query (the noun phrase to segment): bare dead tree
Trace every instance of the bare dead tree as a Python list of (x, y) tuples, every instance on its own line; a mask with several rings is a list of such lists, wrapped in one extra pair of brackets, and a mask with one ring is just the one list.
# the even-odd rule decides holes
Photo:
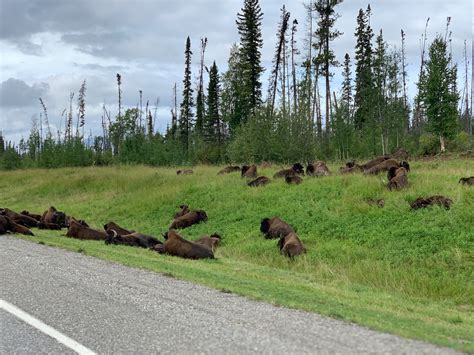
[(86, 80), (84, 80), (80, 88), (78, 98), (78, 116), (76, 128), (76, 136), (79, 137), (79, 129), (82, 128), (83, 130), (82, 136), (84, 137), (85, 115), (85, 106), (86, 84)]
[(121, 118), (121, 101), (122, 97), (121, 86), (121, 76), (118, 72), (116, 75), (118, 90), (118, 118)]
[(41, 97), (40, 96), (39, 100), (43, 110), (44, 116), (44, 120), (47, 130), (47, 138), (51, 138), (52, 136), (50, 127), (49, 122), (47, 108), (43, 101)]
[(298, 20), (294, 19), (293, 22), (291, 34), (291, 60), (292, 74), (293, 96), (293, 110), (295, 117), (297, 113), (297, 93), (296, 74), (295, 55), (299, 54), (297, 47), (296, 49), (296, 44), (295, 35), (297, 31)]
[(425, 26), (424, 31), (422, 35), (421, 41), (420, 68), (418, 78), (418, 88), (419, 92), (415, 101), (414, 121), (414, 125), (417, 129), (422, 124), (423, 118), (422, 106), (421, 105), (422, 101), (420, 89), (424, 78), (424, 71), (426, 51), (427, 34), (427, 30), (430, 19), (428, 16)]
[[(406, 69), (406, 64), (405, 60), (406, 56), (405, 49), (405, 33), (402, 28), (401, 31), (401, 40), (402, 44), (401, 51), (402, 71), (403, 89), (403, 99), (405, 116), (408, 116), (407, 95), (406, 88), (406, 78), (407, 74)], [(406, 122), (408, 122), (408, 117), (405, 117)], [(408, 129), (408, 126), (404, 128)]]
[[(141, 90), (139, 90), (139, 102), (140, 106), (139, 113), (139, 126), (140, 130), (142, 126), (142, 119), (143, 107), (142, 103), (143, 97), (143, 91)], [(145, 117), (147, 117), (146, 115)]]

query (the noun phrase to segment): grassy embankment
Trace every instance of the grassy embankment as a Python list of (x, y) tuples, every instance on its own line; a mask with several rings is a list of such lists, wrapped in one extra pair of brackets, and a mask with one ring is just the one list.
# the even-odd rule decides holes
[[(358, 323), (376, 329), (474, 353), (474, 287), (473, 282), (474, 256), (474, 188), (458, 185), (458, 178), (474, 174), (474, 162), (470, 160), (412, 162), (412, 171), (409, 175), (410, 187), (400, 192), (388, 192), (384, 186), (385, 176), (337, 175), (337, 165), (329, 165), (336, 174), (323, 178), (306, 178), (300, 186), (288, 186), (280, 179), (263, 188), (249, 188), (237, 173), (216, 177), (218, 167), (198, 166), (193, 176), (176, 176), (174, 169), (144, 167), (140, 166), (0, 172), (0, 204), (15, 210), (27, 209), (37, 214), (52, 205), (97, 227), (110, 220), (135, 230), (159, 236), (166, 230), (178, 205), (185, 203), (192, 207), (205, 209), (209, 217), (208, 222), (184, 230), (182, 234), (190, 239), (215, 232), (220, 233), (224, 239), (216, 254), (217, 260), (193, 261), (160, 255), (147, 250), (122, 246), (107, 246), (100, 242), (72, 240), (63, 236), (65, 232), (35, 231), (36, 236), (23, 238), (144, 269), (156, 271), (219, 289), (284, 306), (306, 310)], [(278, 215), (296, 228), (309, 253), (292, 262), (279, 255), (275, 240), (265, 240), (258, 229), (262, 217)], [(455, 201), (450, 211), (437, 207), (411, 212), (407, 203), (420, 195), (444, 194)], [(385, 208), (367, 205), (366, 198), (385, 198)], [(276, 168), (262, 169), (258, 173), (272, 176)]]

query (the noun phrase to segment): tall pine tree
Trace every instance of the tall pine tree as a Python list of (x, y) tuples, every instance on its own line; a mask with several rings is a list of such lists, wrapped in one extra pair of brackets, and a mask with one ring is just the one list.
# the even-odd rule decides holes
[(219, 103), (219, 98), (220, 90), (218, 69), (216, 63), (213, 61), (209, 74), (209, 79), (207, 97), (207, 112), (205, 117), (203, 131), (204, 129), (204, 138), (207, 143), (215, 143), (219, 147), (221, 147), (223, 142), (223, 125), (220, 114)]
[(182, 144), (185, 154), (188, 154), (190, 145), (191, 133), (193, 121), (193, 108), (194, 104), (193, 99), (193, 90), (191, 86), (191, 58), (192, 54), (191, 47), (191, 42), (188, 35), (186, 42), (185, 53), (185, 71), (183, 83), (183, 95), (182, 102), (180, 106), (181, 111), (180, 114), (178, 130), (180, 140)]

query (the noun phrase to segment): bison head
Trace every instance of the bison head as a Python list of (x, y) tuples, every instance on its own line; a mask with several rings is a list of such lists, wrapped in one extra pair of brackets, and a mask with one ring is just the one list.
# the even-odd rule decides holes
[(267, 233), (270, 227), (270, 219), (268, 218), (263, 218), (261, 222), (260, 231), (265, 234)]
[(304, 166), (299, 163), (295, 163), (294, 165), (293, 163), (292, 169), (295, 173), (300, 174), (304, 174)]
[(408, 162), (404, 161), (400, 162), (400, 167), (403, 167), (408, 171), (406, 172), (410, 171), (410, 167)]
[(106, 246), (107, 245), (112, 244), (118, 244), (118, 239), (119, 237), (116, 231), (114, 230), (108, 230), (107, 233), (107, 237), (105, 241)]

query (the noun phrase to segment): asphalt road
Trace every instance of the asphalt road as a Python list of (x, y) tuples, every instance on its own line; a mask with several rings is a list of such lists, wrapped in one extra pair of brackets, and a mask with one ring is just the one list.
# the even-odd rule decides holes
[[(164, 353), (183, 354), (194, 353), (234, 354), (341, 353), (448, 354), (454, 351), (369, 330), (359, 326), (309, 313), (281, 308), (203, 287), (150, 272), (130, 268), (79, 254), (25, 241), (9, 236), (0, 236), (0, 299), (6, 301), (96, 353)], [(72, 350), (0, 307), (0, 354), (74, 353)]]

